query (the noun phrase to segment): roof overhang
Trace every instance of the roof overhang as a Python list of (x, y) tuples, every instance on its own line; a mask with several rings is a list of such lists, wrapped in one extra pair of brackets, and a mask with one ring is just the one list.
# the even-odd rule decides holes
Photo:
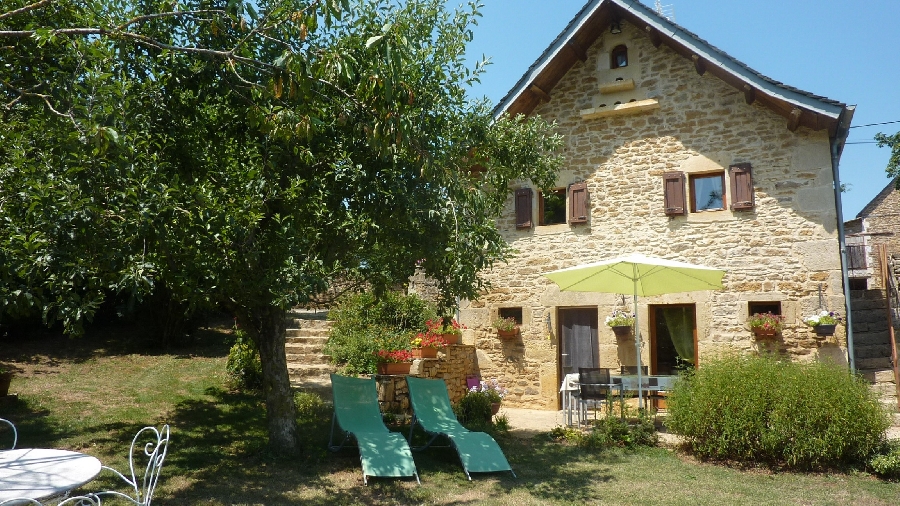
[(614, 19), (624, 21), (642, 30), (656, 47), (665, 44), (678, 54), (693, 62), (698, 74), (708, 72), (742, 92), (748, 104), (759, 103), (787, 119), (786, 127), (793, 131), (802, 126), (815, 130), (827, 130), (832, 139), (841, 137), (839, 130), (850, 125), (842, 125), (853, 113), (847, 114), (845, 104), (791, 87), (760, 74), (687, 30), (671, 22), (636, 0), (593, 0), (589, 1), (500, 102), (494, 110), (496, 118), (504, 113), (529, 115), (541, 102), (552, 99), (552, 90), (573, 65), (586, 59), (586, 52)]

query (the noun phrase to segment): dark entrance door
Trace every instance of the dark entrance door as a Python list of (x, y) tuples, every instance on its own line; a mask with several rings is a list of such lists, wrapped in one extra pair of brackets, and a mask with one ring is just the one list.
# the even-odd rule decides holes
[(570, 373), (577, 373), (579, 367), (599, 367), (598, 328), (598, 310), (594, 308), (569, 308), (558, 310), (558, 314), (560, 329), (560, 367), (561, 377)]

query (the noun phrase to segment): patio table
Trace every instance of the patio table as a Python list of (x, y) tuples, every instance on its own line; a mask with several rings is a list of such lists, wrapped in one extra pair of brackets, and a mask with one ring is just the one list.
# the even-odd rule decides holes
[[(573, 411), (575, 411), (575, 393), (580, 392), (580, 380), (579, 373), (571, 373), (566, 374), (560, 388), (562, 395), (563, 410), (565, 414), (568, 427), (573, 425)], [(619, 390), (620, 398), (622, 395), (622, 385), (614, 382), (607, 384), (601, 384), (599, 385)], [(577, 412), (577, 421), (579, 425), (583, 422), (583, 417), (580, 408)]]
[(19, 498), (41, 499), (65, 493), (94, 479), (101, 469), (101, 462), (94, 457), (76, 452), (63, 450), (26, 448), (4, 451), (0, 451), (0, 501)]

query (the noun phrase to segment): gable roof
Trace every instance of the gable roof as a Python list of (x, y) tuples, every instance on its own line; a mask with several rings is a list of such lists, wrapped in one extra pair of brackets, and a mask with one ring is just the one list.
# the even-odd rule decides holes
[(693, 61), (698, 73), (708, 72), (744, 93), (747, 104), (757, 102), (787, 119), (787, 128), (794, 130), (801, 125), (816, 130), (827, 129), (832, 140), (837, 141), (839, 154), (855, 107), (795, 88), (760, 74), (693, 33), (661, 16), (637, 0), (590, 0), (579, 12), (499, 103), (494, 110), (495, 116), (503, 114), (529, 114), (544, 100), (549, 99), (553, 88), (576, 62), (586, 60), (586, 51), (614, 20), (625, 21), (644, 31), (656, 47), (664, 43), (681, 56)]
[(859, 212), (856, 217), (856, 219), (866, 218), (872, 215), (879, 205), (880, 205), (897, 190), (897, 178), (892, 178), (884, 188), (867, 204)]

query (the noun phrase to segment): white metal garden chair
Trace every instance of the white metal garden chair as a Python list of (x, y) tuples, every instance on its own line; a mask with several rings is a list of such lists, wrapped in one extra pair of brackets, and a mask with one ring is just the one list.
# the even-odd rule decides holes
[[(86, 497), (96, 502), (85, 502), (84, 506), (100, 506), (100, 496), (113, 496), (123, 498), (138, 506), (150, 506), (153, 494), (156, 488), (169, 443), (170, 431), (169, 425), (165, 424), (160, 430), (154, 427), (145, 427), (138, 432), (132, 442), (129, 453), (129, 460), (130, 478), (114, 469), (105, 466), (101, 467), (115, 474), (133, 488), (134, 496), (115, 491), (107, 491), (90, 494)], [(143, 475), (139, 480), (136, 473), (135, 454), (136, 447), (144, 454), (137, 456), (140, 461), (147, 459), (147, 463), (143, 470)], [(76, 502), (74, 503), (65, 503), (65, 506), (83, 506)]]
[(0, 419), (0, 423), (3, 423), (8, 424), (12, 431), (13, 437), (13, 441), (12, 445), (10, 449), (15, 449), (17, 442), (17, 431), (15, 426), (11, 421), (1, 418)]
[[(85, 496), (76, 496), (67, 498), (61, 502), (55, 504), (57, 506), (101, 506), (101, 499), (97, 496), (93, 494), (89, 494)], [(0, 506), (46, 506), (51, 503), (42, 503), (37, 500), (29, 498), (16, 498), (0, 501)]]

